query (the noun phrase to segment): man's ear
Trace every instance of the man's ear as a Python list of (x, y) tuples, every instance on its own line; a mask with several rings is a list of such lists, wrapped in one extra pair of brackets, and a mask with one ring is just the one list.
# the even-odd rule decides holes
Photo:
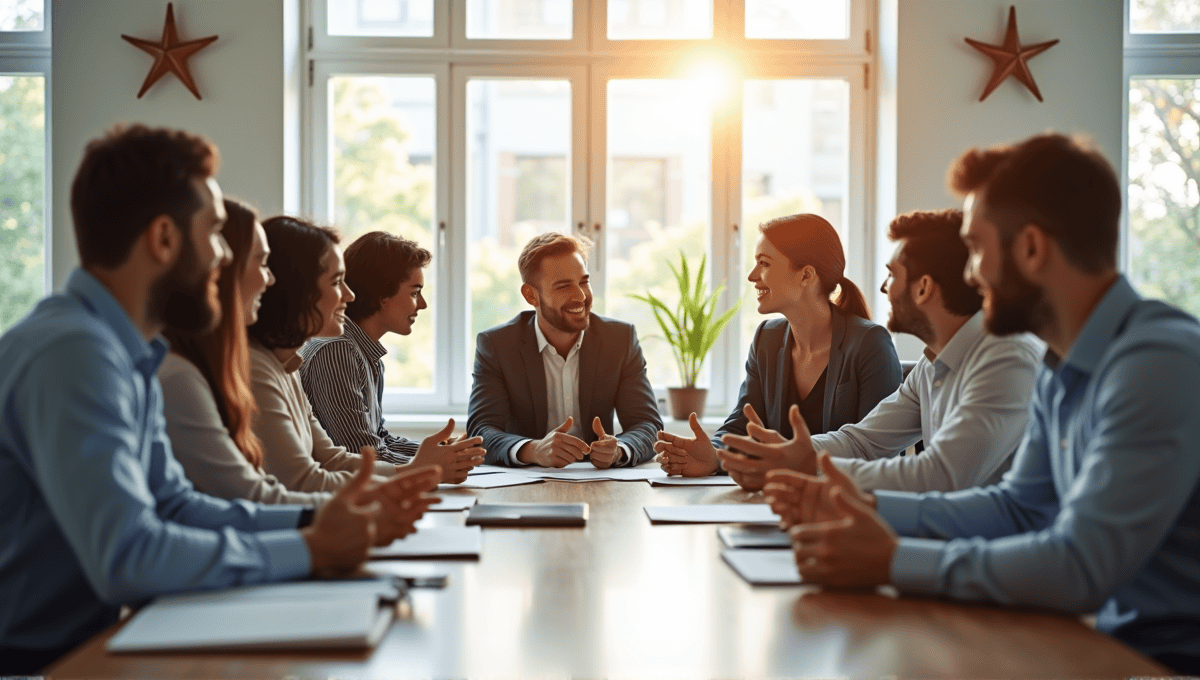
[(915, 283), (909, 287), (912, 292), (913, 300), (917, 305), (922, 305), (928, 302), (933, 298), (935, 291), (936, 283), (929, 274), (921, 276)]
[(172, 264), (182, 250), (184, 235), (171, 217), (164, 214), (154, 218), (143, 234), (142, 238), (148, 254), (153, 262), (166, 266)]
[(528, 284), (522, 284), (520, 291), (527, 303), (536, 308), (539, 304), (539, 299), (537, 291), (535, 288)]
[(1051, 248), (1053, 244), (1052, 240), (1042, 228), (1032, 223), (1028, 223), (1019, 230), (1014, 238), (1011, 250), (1011, 254), (1019, 272), (1029, 279), (1037, 278), (1049, 262)]

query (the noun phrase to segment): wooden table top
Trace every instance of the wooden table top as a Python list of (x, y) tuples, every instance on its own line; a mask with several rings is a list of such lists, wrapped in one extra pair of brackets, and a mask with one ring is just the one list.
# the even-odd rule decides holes
[[(813, 587), (751, 587), (721, 560), (715, 525), (650, 525), (642, 506), (699, 503), (762, 502), (762, 496), (727, 487), (652, 487), (644, 481), (554, 482), (486, 490), (457, 489), (447, 493), (475, 495), (485, 502), (589, 502), (590, 516), (587, 528), (485, 528), (482, 559), (437, 562), (451, 577), (446, 589), (416, 589), (399, 608), (399, 617), (376, 650), (346, 652), (108, 654), (103, 645), (121, 624), (100, 634), (50, 669), (52, 677), (226, 678), (333, 677), (506, 677), (880, 677), (1120, 677), (1168, 674), (1166, 669), (1070, 616), (895, 595), (891, 592), (823, 592)], [(430, 513), (421, 523), (428, 525), (462, 524), (466, 513)]]

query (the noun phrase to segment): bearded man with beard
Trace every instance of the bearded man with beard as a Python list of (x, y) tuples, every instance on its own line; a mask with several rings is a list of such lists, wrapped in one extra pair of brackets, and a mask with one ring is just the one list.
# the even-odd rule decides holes
[(902, 592), (1096, 615), (1095, 627), (1184, 675), (1200, 674), (1200, 397), (1200, 322), (1166, 303), (1141, 298), (1116, 267), (1122, 192), (1111, 166), (1087, 143), (1049, 132), (1011, 146), (969, 151), (951, 167), (951, 184), (965, 198), (962, 236), (970, 253), (966, 275), (982, 290), (986, 327), (993, 333), (1033, 332), (1048, 345), (1035, 381), (1029, 423), (1010, 470), (998, 485), (948, 494), (862, 493), (822, 455), (819, 462), (824, 479), (784, 472), (769, 474), (766, 491), (791, 527), (794, 552), (804, 582), (846, 586), (871, 586), (890, 582)]
[[(180, 591), (351, 573), (363, 562), (373, 541), (388, 542), (411, 529), (415, 517), (402, 517), (400, 486), (371, 485), (372, 455), (353, 482), (317, 511), (300, 506), (270, 506), (222, 500), (196, 492), (171, 452), (164, 425), (161, 388), (155, 374), (168, 349), (160, 334), (167, 322), (180, 329), (208, 330), (218, 319), (217, 274), (231, 257), (220, 231), (226, 217), (220, 188), (214, 178), (218, 152), (207, 140), (183, 132), (137, 126), (116, 129), (89, 144), (71, 187), (71, 208), (81, 267), (72, 272), (62, 293), (49, 296), (0, 339), (0, 653), (0, 675), (31, 675), (117, 620), (121, 606)], [(432, 469), (422, 490), (433, 488), (440, 473)], [(378, 502), (378, 510), (366, 513), (358, 507)]]
[[(729, 448), (755, 456), (723, 451), (717, 453), (735, 479), (758, 478), (758, 489), (767, 470), (788, 469), (815, 475), (817, 450), (831, 453), (834, 466), (864, 490), (951, 491), (996, 483), (1008, 468), (1025, 430), (1040, 345), (1027, 334), (999, 337), (985, 332), (980, 294), (962, 278), (968, 252), (958, 234), (964, 217), (958, 210), (908, 212), (893, 219), (888, 236), (897, 244), (881, 289), (892, 305), (887, 327), (892, 332), (913, 334), (926, 344), (925, 353), (901, 385), (858, 422), (811, 438), (793, 423), (795, 437), (786, 441), (771, 430), (751, 429), (751, 437), (729, 436)], [(920, 440), (924, 449), (918, 455), (896, 455)]]
[[(633, 325), (591, 313), (592, 295), (585, 255), (591, 244), (588, 239), (549, 233), (533, 238), (523, 249), (518, 261), (524, 299), (534, 308), (478, 335), (467, 430), (470, 437), (482, 436), (488, 464), (560, 467), (587, 458), (595, 467), (635, 466), (654, 457), (653, 444), (662, 423), (646, 372), (646, 365)], [(614, 412), (624, 430), (617, 436), (612, 435)]]

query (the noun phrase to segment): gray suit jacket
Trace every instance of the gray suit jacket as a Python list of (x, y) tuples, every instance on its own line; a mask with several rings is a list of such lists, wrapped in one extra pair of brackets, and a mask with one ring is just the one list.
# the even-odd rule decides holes
[[(821, 432), (833, 431), (848, 423), (856, 423), (864, 417), (883, 399), (897, 390), (902, 380), (902, 372), (893, 341), (885, 328), (861, 317), (844, 314), (834, 305), (832, 319), (833, 324), (830, 353), (827, 369)], [(761, 322), (756, 332), (746, 364), (746, 376), (741, 388), (737, 405), (724, 424), (713, 436), (714, 447), (725, 448), (719, 437), (727, 433), (745, 435), (747, 422), (742, 410), (746, 403), (750, 403), (768, 428), (779, 432), (791, 405), (785, 402), (788, 381), (793, 379), (790, 351), (791, 331), (786, 319), (776, 318)]]
[[(485, 463), (507, 465), (507, 451), (521, 439), (540, 439), (547, 434), (548, 398), (543, 359), (539, 353), (534, 326), (537, 314), (527, 309), (509, 322), (478, 334), (467, 428), (469, 436), (481, 436), (487, 452)], [(653, 444), (662, 424), (634, 327), (630, 324), (592, 314), (579, 353), (579, 399), (584, 441), (589, 444), (597, 438), (591, 428), (593, 417), (599, 417), (606, 432), (613, 433), (614, 410), (624, 431), (616, 437), (630, 448), (630, 465), (637, 465), (654, 457)]]

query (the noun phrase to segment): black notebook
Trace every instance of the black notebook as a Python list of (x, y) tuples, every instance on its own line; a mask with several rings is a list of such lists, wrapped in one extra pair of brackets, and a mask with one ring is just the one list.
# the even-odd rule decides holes
[(719, 537), (726, 546), (733, 549), (752, 548), (791, 548), (791, 541), (789, 535), (777, 526), (767, 526), (746, 525), (722, 527), (717, 530)]
[(588, 503), (514, 503), (512, 504), (478, 504), (469, 510), (466, 520), (466, 525), (501, 526), (585, 526), (588, 515)]

